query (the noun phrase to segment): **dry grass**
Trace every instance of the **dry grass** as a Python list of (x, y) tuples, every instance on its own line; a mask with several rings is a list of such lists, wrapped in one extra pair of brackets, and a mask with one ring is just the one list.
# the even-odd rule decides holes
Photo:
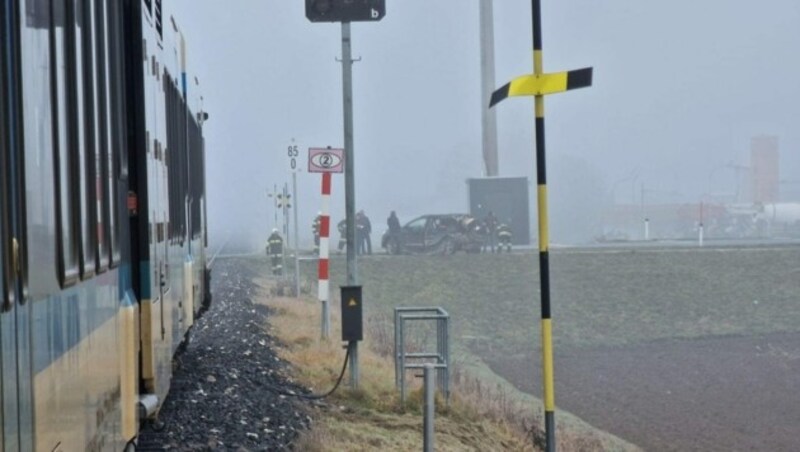
[[(347, 372), (341, 387), (318, 409), (313, 430), (304, 434), (295, 445), (297, 450), (317, 451), (420, 450), (422, 443), (421, 388), (416, 378), (407, 378), (412, 386), (406, 405), (402, 407), (394, 383), (394, 368), (392, 360), (393, 334), (390, 318), (375, 317), (365, 321), (366, 340), (359, 346), (360, 390), (349, 390)], [(530, 405), (525, 406), (507, 386), (487, 382), (470, 374), (468, 366), (456, 361), (452, 375), (452, 395), (447, 409), (440, 399), (437, 403), (436, 432), (436, 451), (486, 451), (499, 450), (533, 451), (541, 448), (543, 437), (540, 419), (531, 415)], [(259, 282), (264, 289), (262, 301), (274, 310), (268, 329), (285, 344), (278, 350), (281, 356), (294, 364), (296, 377), (316, 393), (328, 391), (338, 377), (345, 354), (340, 341), (339, 300), (332, 300), (331, 341), (320, 338), (320, 307), (318, 302), (269, 295), (272, 281), (265, 279)], [(586, 451), (626, 449), (587, 428), (580, 429), (560, 428), (558, 438), (558, 449), (566, 451)]]

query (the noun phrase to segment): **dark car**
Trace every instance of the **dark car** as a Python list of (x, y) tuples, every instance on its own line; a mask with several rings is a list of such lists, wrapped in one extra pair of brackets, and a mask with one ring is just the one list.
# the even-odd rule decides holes
[(472, 216), (465, 214), (442, 214), (438, 215), (425, 215), (410, 221), (396, 233), (386, 232), (382, 238), (382, 246), (389, 254), (451, 254), (461, 250), (470, 253), (479, 252), (484, 241), (483, 229)]

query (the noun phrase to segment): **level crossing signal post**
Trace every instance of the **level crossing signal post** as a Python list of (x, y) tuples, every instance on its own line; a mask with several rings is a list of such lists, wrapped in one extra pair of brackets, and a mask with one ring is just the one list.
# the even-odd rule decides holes
[(281, 209), (282, 217), (283, 231), (282, 231), (288, 245), (290, 240), (289, 227), (289, 211), (292, 207), (292, 195), (288, 191), (288, 184), (284, 183), (284, 186), (281, 192), (277, 194), (277, 208)]
[(322, 184), (321, 188), (322, 200), (322, 206), (320, 214), (315, 222), (319, 220), (317, 233), (319, 238), (318, 285), (318, 298), (322, 306), (321, 325), (321, 337), (328, 340), (330, 327), (329, 300), (329, 260), (330, 238), (330, 199), (332, 182), (331, 177), (332, 173), (342, 173), (343, 167), (344, 149), (333, 149), (329, 146), (325, 148), (309, 148), (308, 159), (308, 173), (322, 173)]
[(292, 207), (292, 195), (288, 193), (288, 184), (284, 184), (282, 191), (276, 194), (276, 215), (279, 208), (282, 213), (282, 231), (286, 246), (284, 249), (282, 256), (282, 269), (286, 268), (286, 264), (285, 248), (288, 248), (290, 242), (289, 229), (289, 211)]
[(592, 80), (592, 68), (586, 68), (565, 72), (545, 74), (543, 68), (541, 12), (541, 0), (532, 0), (532, 15), (533, 63), (534, 73), (516, 78), (494, 92), (490, 101), (490, 108), (510, 96), (534, 96), (536, 164), (537, 170), (537, 192), (541, 310), (542, 363), (545, 415), (546, 451), (550, 452), (555, 450), (554, 382), (550, 290), (548, 211), (545, 142), (544, 95), (591, 86)]
[[(352, 78), (352, 63), (350, 23), (358, 21), (379, 21), (386, 15), (385, 0), (371, 0), (354, 2), (350, 0), (306, 0), (305, 7), (306, 17), (312, 22), (341, 22), (343, 92), (344, 144), (345, 199), (347, 250), (347, 286), (354, 286), (358, 284), (356, 259), (355, 220), (354, 160)], [(351, 387), (356, 390), (359, 386), (358, 341), (349, 341), (348, 346)]]

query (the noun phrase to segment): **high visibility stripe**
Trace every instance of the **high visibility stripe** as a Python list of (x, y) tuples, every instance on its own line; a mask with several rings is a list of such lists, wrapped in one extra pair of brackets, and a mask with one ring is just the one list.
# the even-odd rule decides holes
[(329, 237), (320, 237), (320, 243), (319, 258), (322, 259), (328, 259), (329, 257), (329, 250), (330, 246), (329, 245), (330, 241)]
[(541, 11), (541, 4), (540, 0), (532, 0), (532, 6), (531, 10), (532, 16), (532, 26), (533, 44), (534, 50), (541, 50), (542, 48)]
[(330, 209), (330, 195), (323, 194), (322, 199), (322, 206), (321, 213), (326, 215), (329, 213)]
[(494, 91), (491, 97), (489, 105), (490, 108), (505, 99), (509, 96), (510, 83), (507, 83), (500, 88)]
[(320, 259), (318, 265), (319, 280), (329, 280), (329, 260), (327, 259)]
[(543, 74), (543, 55), (541, 49), (536, 49), (538, 50), (534, 50), (533, 58), (534, 66), (534, 74)]
[(330, 195), (331, 193), (331, 173), (325, 172), (327, 173), (323, 173), (322, 178), (322, 194), (325, 195)]
[(562, 92), (569, 90), (591, 86), (592, 80), (592, 68), (583, 68), (578, 70), (545, 74), (531, 74), (518, 77), (494, 92), (491, 97), (490, 106), (491, 107), (508, 97), (525, 96), (540, 96)]
[(322, 208), (320, 217), (319, 232), (319, 252), (318, 275), (318, 299), (326, 302), (329, 298), (329, 257), (330, 241), (329, 237), (330, 229), (330, 218), (329, 214), (331, 186), (331, 173), (322, 173)]
[(544, 97), (542, 96), (536, 96), (535, 99), (535, 118), (544, 118)]
[(551, 318), (550, 295), (550, 283), (549, 260), (549, 252), (545, 251), (539, 253), (540, 275), (541, 280), (540, 283), (541, 305), (541, 318), (546, 319)]
[(567, 73), (567, 90), (577, 89), (586, 87), (590, 87), (592, 85), (593, 71), (592, 67), (569, 71)]
[(545, 451), (550, 452), (555, 450), (555, 420), (554, 411), (549, 411), (545, 410), (545, 428), (546, 442)]
[(535, 154), (537, 175), (537, 185), (546, 185), (547, 181), (546, 169), (545, 134), (545, 121), (543, 117), (535, 118), (535, 136), (536, 150)]
[(329, 296), (329, 281), (327, 280), (320, 280), (318, 284), (318, 299), (321, 301), (327, 301)]
[(320, 232), (320, 236), (323, 237), (329, 237), (330, 233), (330, 217), (328, 216), (323, 216), (321, 217)]
[(592, 79), (592, 68), (584, 68), (578, 70), (545, 74), (539, 74), (527, 75), (515, 78), (510, 83), (508, 94), (510, 96), (535, 95), (546, 95), (590, 86)]
[(544, 402), (546, 411), (554, 411), (555, 407), (554, 396), (554, 378), (552, 344), (552, 332), (551, 319), (542, 319), (541, 323), (542, 331), (543, 370)]
[(539, 249), (542, 253), (548, 251), (549, 247), (548, 209), (547, 200), (547, 186), (543, 184), (538, 186), (537, 195), (539, 222), (538, 220), (539, 242)]

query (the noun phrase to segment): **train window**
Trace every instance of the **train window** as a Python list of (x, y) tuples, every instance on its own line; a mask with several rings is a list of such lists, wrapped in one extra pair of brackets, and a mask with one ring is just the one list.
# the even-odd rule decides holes
[(186, 107), (169, 73), (165, 71), (163, 79), (167, 124), (167, 145), (166, 160), (168, 172), (168, 190), (170, 223), (169, 228), (169, 237), (175, 243), (182, 242), (186, 234), (186, 213), (185, 206), (187, 193), (186, 188), (186, 132)]
[(167, 236), (172, 244), (175, 240), (175, 233), (174, 229), (175, 223), (174, 188), (173, 170), (174, 171), (173, 157), (176, 153), (174, 132), (173, 103), (172, 91), (169, 85), (170, 78), (167, 73), (163, 79), (165, 97), (165, 101), (167, 128), (166, 162), (167, 172), (167, 188), (169, 212), (168, 211), (169, 223), (167, 231)]
[(78, 178), (78, 159), (73, 151), (77, 140), (75, 122), (75, 91), (67, 88), (74, 85), (75, 73), (74, 45), (75, 27), (70, 25), (75, 23), (75, 12), (67, 0), (53, 0), (53, 25), (50, 36), (51, 54), (51, 76), (53, 92), (52, 98), (55, 114), (53, 125), (54, 140), (53, 155), (56, 170), (54, 172), (56, 199), (56, 229), (58, 256), (59, 277), (62, 287), (73, 285), (79, 276), (78, 241), (79, 224), (77, 215), (78, 205), (78, 191), (76, 185)]
[[(9, 206), (7, 198), (9, 191), (5, 185), (10, 178), (7, 172), (9, 167), (8, 142), (8, 116), (6, 99), (9, 99), (6, 80), (7, 68), (6, 45), (1, 45), (0, 50), (0, 299), (4, 311), (9, 307), (9, 294), (7, 273), (10, 261), (7, 251), (7, 244), (9, 243), (8, 226)], [(0, 8), (0, 42), (5, 43), (9, 41), (5, 8)]]
[(103, 205), (102, 216), (105, 220), (101, 236), (99, 240), (101, 260), (107, 261), (109, 266), (115, 266), (114, 252), (116, 232), (116, 215), (117, 209), (114, 156), (112, 89), (112, 62), (110, 54), (111, 38), (111, 22), (109, 8), (104, 0), (97, 3), (96, 22), (98, 49), (98, 79), (101, 87), (99, 104), (101, 112), (99, 116), (100, 120), (101, 144), (103, 151), (99, 159), (101, 163), (101, 179), (103, 183), (103, 191), (100, 197), (105, 201)]
[(90, 129), (93, 129), (94, 155), (94, 200), (96, 224), (95, 230), (96, 250), (96, 259), (98, 272), (104, 272), (109, 266), (109, 256), (108, 229), (110, 212), (108, 187), (109, 185), (107, 107), (107, 93), (105, 39), (105, 14), (104, 1), (92, 0), (87, 0), (86, 6), (87, 10), (87, 30), (92, 30), (91, 37), (91, 49), (92, 63), (90, 67), (89, 75), (92, 81), (89, 85), (92, 99), (91, 103), (93, 112), (89, 119)]
[(74, 117), (76, 122), (77, 147), (79, 158), (79, 176), (81, 243), (80, 253), (81, 269), (81, 276), (84, 280), (94, 275), (96, 271), (96, 240), (97, 230), (95, 186), (97, 181), (95, 164), (94, 115), (93, 93), (94, 89), (91, 18), (91, 0), (78, 0), (71, 3), (75, 9), (75, 71), (76, 113)]
[(21, 101), (25, 108), (21, 109), (24, 141), (24, 181), (17, 182), (25, 185), (24, 208), (26, 225), (20, 229), (25, 249), (26, 265), (22, 267), (24, 277), (28, 269), (35, 269), (36, 276), (29, 281), (34, 300), (46, 293), (51, 293), (58, 289), (56, 255), (55, 198), (53, 141), (55, 137), (52, 127), (53, 117), (51, 84), (52, 80), (50, 49), (52, 24), (50, 3), (37, 1), (20, 2), (21, 16), (28, 19), (21, 24), (20, 39)]
[(163, 38), (163, 32), (162, 9), (162, 0), (154, 0), (155, 8), (155, 27), (158, 34), (160, 38)]
[(190, 222), (192, 230), (190, 232), (193, 239), (199, 238), (201, 230), (201, 201), (203, 190), (203, 183), (202, 152), (203, 144), (201, 130), (197, 122), (193, 118), (189, 123), (191, 150), (190, 156), (191, 170), (188, 175), (190, 179), (190, 186), (191, 207), (190, 212), (191, 218)]
[(109, 198), (111, 216), (109, 218), (111, 261), (112, 266), (116, 266), (121, 258), (120, 238), (121, 214), (124, 205), (120, 205), (120, 195), (119, 188), (120, 180), (127, 178), (127, 169), (125, 100), (123, 89), (123, 76), (122, 19), (119, 2), (107, 2), (107, 42), (109, 93), (108, 101), (109, 105)]
[(73, 90), (66, 89), (74, 84), (74, 57), (69, 56), (74, 52), (74, 28), (68, 25), (74, 22), (74, 11), (66, 5), (68, 0), (56, 0), (53, 4), (53, 27), (51, 33), (51, 67), (54, 93), (53, 98), (57, 119), (53, 122), (54, 128), (54, 153), (56, 189), (56, 206), (59, 273), (62, 286), (72, 285), (79, 278), (78, 237), (79, 224), (77, 214), (78, 206), (77, 199), (78, 193), (76, 186), (78, 161), (73, 153), (75, 136), (73, 124), (75, 99)]

